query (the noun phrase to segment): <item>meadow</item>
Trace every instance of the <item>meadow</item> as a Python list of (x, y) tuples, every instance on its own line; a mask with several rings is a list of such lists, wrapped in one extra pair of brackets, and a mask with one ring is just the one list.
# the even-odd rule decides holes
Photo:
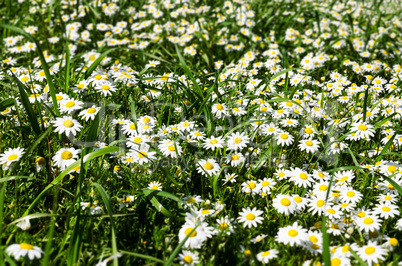
[(4, 0), (0, 7), (0, 265), (334, 265), (402, 265), (401, 230), (402, 158), (402, 80), (402, 5), (396, 0), (345, 1), (341, 0), (269, 0), (53, 0)]

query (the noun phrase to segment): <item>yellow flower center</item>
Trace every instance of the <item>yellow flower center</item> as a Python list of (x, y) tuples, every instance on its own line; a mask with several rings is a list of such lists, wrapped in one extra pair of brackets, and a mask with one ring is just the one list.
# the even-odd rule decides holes
[(296, 230), (292, 229), (288, 231), (288, 235), (291, 237), (295, 237), (299, 234), (298, 233)]
[(367, 126), (365, 125), (360, 125), (359, 124), (358, 129), (362, 131), (366, 131), (367, 130)]
[[(185, 231), (185, 235), (189, 235), (193, 229), (194, 228), (187, 228)], [(197, 234), (197, 232), (195, 231), (189, 236), (191, 237), (195, 237)]]
[(41, 165), (45, 164), (46, 162), (46, 160), (42, 157), (40, 157), (36, 159), (35, 162), (36, 164)]
[(140, 158), (146, 158), (147, 157), (147, 153), (143, 151), (139, 152), (138, 151), (137, 156)]
[(388, 171), (391, 173), (393, 173), (397, 171), (396, 167), (393, 165), (392, 165), (388, 167)]
[(132, 130), (135, 130), (136, 129), (135, 124), (131, 124), (129, 128)]
[(333, 209), (328, 209), (327, 212), (331, 214), (335, 214), (337, 212)]
[(215, 107), (219, 110), (222, 111), (224, 109), (223, 105), (219, 104)]
[(70, 120), (65, 120), (63, 123), (63, 125), (68, 128), (69, 128), (73, 127), (74, 123)]
[(384, 212), (388, 212), (392, 210), (387, 206), (383, 206), (385, 207), (382, 207), (382, 209)]
[(169, 146), (168, 149), (170, 151), (175, 151), (176, 150), (174, 146)]
[(72, 158), (73, 156), (73, 154), (69, 151), (65, 151), (61, 154), (61, 158), (65, 160), (68, 160)]
[(218, 140), (214, 139), (210, 141), (210, 144), (214, 145), (218, 143)]
[(283, 133), (283, 134), (280, 135), (280, 138), (284, 139), (288, 139), (288, 135)]
[(237, 145), (238, 144), (242, 142), (242, 139), (240, 138), (235, 138), (234, 141)]
[(318, 200), (317, 202), (317, 206), (320, 207), (324, 206), (325, 203), (324, 200)]
[(313, 142), (309, 140), (305, 142), (306, 145), (311, 147), (312, 145), (313, 147)]
[(228, 228), (228, 224), (225, 222), (224, 222), (220, 224), (219, 227), (222, 231), (223, 230), (227, 228)]
[(75, 106), (75, 102), (71, 101), (65, 104), (67, 105), (64, 105), (68, 108), (72, 108), (71, 107)]
[(96, 74), (95, 78), (94, 76), (95, 80), (99, 80), (102, 79), (102, 76), (98, 74), (97, 76)]
[(394, 246), (398, 245), (398, 240), (395, 238), (391, 238), (390, 237), (389, 242), (392, 246)]
[(304, 173), (302, 173), (298, 176), (303, 180), (306, 180), (308, 177), (308, 175)]
[(373, 254), (376, 250), (374, 247), (370, 246), (371, 247), (367, 247), (365, 250), (365, 252), (368, 256), (369, 255)]
[(384, 199), (388, 200), (392, 200), (392, 197), (388, 196), (385, 196)]
[(253, 182), (249, 182), (247, 185), (247, 187), (251, 189), (255, 189), (256, 188), (256, 184)]
[(31, 250), (33, 250), (34, 246), (26, 243), (21, 243), (20, 245), (20, 249)]
[(17, 154), (13, 154), (9, 156), (8, 155), (8, 160), (11, 161), (12, 161), (18, 158), (18, 155)]
[(143, 118), (143, 123), (149, 123), (151, 121), (150, 118), (146, 117)]
[(212, 163), (211, 162), (207, 162), (204, 164), (204, 168), (207, 170), (212, 170), (214, 167)]
[(349, 197), (351, 197), (355, 196), (355, 193), (351, 191), (350, 191), (345, 194)]
[(317, 243), (318, 241), (317, 237), (315, 236), (310, 236), (309, 239), (312, 243)]
[(364, 212), (360, 212), (356, 214), (358, 215), (357, 216), (361, 218), (365, 217), (365, 213)]
[(110, 87), (106, 85), (104, 85), (100, 88), (102, 88), (102, 90), (107, 90), (105, 91), (110, 90)]
[(327, 190), (327, 186), (325, 185), (320, 185), (319, 190), (322, 191), (326, 191)]
[(29, 78), (30, 77), (24, 76), (21, 80), (21, 82), (26, 82)]
[(363, 222), (365, 223), (363, 224), (369, 225), (374, 223), (372, 222), (374, 222), (372, 218), (365, 218)]
[(263, 181), (261, 184), (262, 187), (265, 187), (269, 185), (269, 182), (267, 181)]
[(89, 108), (87, 112), (90, 113), (91, 113), (91, 114), (96, 112), (96, 109), (94, 108)]
[(154, 185), (154, 187), (153, 185), (151, 189), (154, 190), (158, 190), (158, 186)]
[(186, 264), (192, 264), (193, 260), (191, 256), (188, 255), (184, 257), (183, 260)]
[(284, 198), (280, 201), (281, 205), (286, 206), (290, 206), (291, 203), (289, 199), (285, 198)]
[(339, 258), (335, 258), (331, 260), (331, 266), (340, 266), (342, 262)]
[(251, 221), (252, 220), (256, 219), (255, 218), (255, 215), (251, 213), (250, 213), (246, 215), (246, 219)]
[(231, 156), (231, 160), (235, 161), (240, 159), (240, 156), (236, 154), (235, 154)]
[(60, 101), (64, 98), (62, 96), (58, 95), (57, 97), (56, 95), (56, 100), (59, 101)]

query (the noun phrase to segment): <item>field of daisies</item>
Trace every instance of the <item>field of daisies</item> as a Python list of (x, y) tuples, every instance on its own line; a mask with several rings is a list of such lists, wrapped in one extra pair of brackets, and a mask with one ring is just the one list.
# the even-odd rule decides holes
[(4, 0), (0, 7), (0, 262), (9, 265), (192, 265), (402, 265), (402, 216), (401, 212), (402, 178), (402, 80), (402, 6), (398, 0), (345, 1), (341, 0), (225, 0), (31, 0)]

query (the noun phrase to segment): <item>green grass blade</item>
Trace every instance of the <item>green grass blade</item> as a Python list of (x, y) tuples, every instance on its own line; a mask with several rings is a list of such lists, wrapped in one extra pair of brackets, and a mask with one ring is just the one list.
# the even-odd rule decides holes
[(182, 247), (190, 236), (191, 236), (192, 233), (196, 231), (196, 230), (199, 225), (197, 223), (193, 229), (179, 244), (172, 253), (169, 258), (165, 263), (164, 265), (167, 266), (171, 265), (173, 261), (177, 256), (177, 255), (180, 251)]
[(39, 136), (41, 132), (39, 125), (36, 115), (29, 100), (28, 96), (24, 88), (24, 86), (19, 79), (15, 76), (13, 72), (11, 72), (13, 77), (16, 82), (19, 89), (20, 96), (21, 98), (21, 102), (24, 107), (27, 114), (32, 127), (36, 135)]
[(119, 250), (120, 252), (124, 254), (129, 255), (140, 258), (147, 260), (156, 261), (154, 262), (160, 263), (164, 263), (164, 261), (154, 257), (150, 256), (137, 253), (121, 250)]
[[(110, 221), (112, 230), (112, 249), (113, 255), (117, 255), (117, 250), (116, 235), (114, 221), (112, 208), (112, 204), (110, 198), (107, 193), (102, 186), (97, 183), (93, 183), (92, 185), (97, 188), (97, 189), (101, 195), (103, 201), (106, 207), (108, 213), (110, 217)], [(113, 266), (118, 266), (118, 260), (117, 256), (116, 256), (113, 261)]]
[(15, 101), (16, 100), (9, 98), (11, 99), (2, 100), (4, 101), (0, 102), (0, 112), (4, 111), (5, 110), (9, 107), (13, 105), (14, 105)]

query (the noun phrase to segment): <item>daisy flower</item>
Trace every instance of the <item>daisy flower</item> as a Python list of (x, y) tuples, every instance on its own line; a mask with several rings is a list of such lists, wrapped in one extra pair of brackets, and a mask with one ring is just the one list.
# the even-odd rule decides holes
[(275, 249), (272, 249), (270, 250), (258, 253), (257, 256), (257, 260), (258, 260), (264, 263), (268, 263), (271, 260), (277, 257), (278, 253), (279, 252)]
[(258, 182), (257, 182), (253, 180), (249, 180), (243, 183), (242, 184), (242, 192), (245, 192), (247, 194), (251, 193), (254, 194), (258, 194), (261, 188), (261, 187)]
[(363, 195), (359, 191), (352, 189), (354, 188), (347, 187), (349, 188), (343, 188), (340, 193), (340, 199), (342, 202), (351, 203), (355, 203), (357, 204), (361, 199)]
[(61, 118), (56, 118), (56, 120), (52, 122), (56, 128), (55, 127), (55, 132), (59, 132), (57, 133), (61, 134), (65, 133), (68, 136), (72, 135), (75, 136), (78, 134), (76, 133), (81, 131), (82, 126), (78, 121), (74, 119), (70, 116), (64, 116)]
[(304, 240), (308, 238), (307, 230), (297, 224), (297, 222), (294, 222), (293, 225), (285, 226), (287, 227), (280, 228), (275, 238), (277, 242), (285, 244), (289, 244), (291, 246), (297, 245), (295, 246), (297, 246), (302, 244)]
[(108, 82), (104, 82), (102, 83), (96, 85), (98, 86), (95, 86), (95, 90), (102, 94), (104, 96), (112, 95), (113, 93), (117, 91), (117, 89), (112, 83)]
[(354, 132), (355, 130), (357, 136), (361, 139), (370, 140), (371, 137), (374, 137), (375, 132), (374, 127), (374, 126), (364, 123), (353, 123), (351, 128), (350, 131)]
[(287, 146), (292, 144), (294, 140), (294, 137), (287, 132), (283, 131), (281, 132), (279, 132), (276, 136), (276, 138), (278, 145)]
[(366, 261), (369, 266), (373, 265), (374, 262), (376, 264), (380, 262), (378, 261), (384, 260), (386, 255), (387, 255), (387, 250), (381, 246), (376, 243), (377, 242), (368, 241), (368, 244), (360, 248), (357, 252), (357, 253), (362, 260)]
[(319, 148), (319, 141), (315, 140), (311, 140), (310, 139), (306, 140), (302, 140), (298, 142), (300, 143), (298, 146), (302, 152), (303, 151), (305, 150), (308, 154), (309, 153), (317, 152)]
[(170, 140), (163, 140), (158, 146), (159, 150), (163, 153), (163, 155), (168, 157), (169, 156), (173, 158), (177, 158), (176, 157), (181, 155), (182, 151), (182, 147), (177, 143)]
[(261, 191), (266, 192), (264, 193), (270, 194), (270, 190), (276, 185), (276, 182), (271, 178), (266, 178), (258, 180), (259, 182), (260, 188), (261, 186)]
[(160, 182), (156, 181), (151, 181), (147, 188), (153, 190), (162, 191), (162, 184)]
[(29, 230), (31, 227), (31, 225), (28, 217), (24, 217), (20, 222), (15, 225), (20, 228), (24, 231)]
[(198, 161), (198, 164), (197, 171), (205, 176), (211, 176), (215, 175), (219, 172), (220, 168), (219, 164), (214, 159), (210, 159), (206, 160), (202, 159)]
[(379, 203), (374, 209), (373, 214), (377, 214), (382, 218), (386, 219), (396, 217), (394, 216), (399, 216), (400, 213), (397, 205), (395, 205), (388, 203)]
[(200, 261), (199, 258), (197, 254), (193, 252), (185, 250), (183, 250), (178, 256), (179, 263), (182, 265), (192, 265), (190, 266), (196, 265), (201, 262)]
[(15, 162), (19, 161), (24, 153), (25, 153), (24, 148), (16, 147), (18, 148), (11, 148), (6, 151), (2, 154), (0, 156), (0, 164), (4, 165), (9, 166), (14, 162)]
[(309, 198), (309, 202), (308, 206), (310, 207), (308, 211), (313, 215), (317, 214), (320, 215), (325, 211), (326, 207), (329, 207), (329, 205), (326, 206), (325, 198), (325, 194), (323, 193), (319, 193), (321, 194), (313, 195), (310, 200)]
[(243, 223), (243, 226), (251, 228), (252, 227), (257, 227), (258, 222), (259, 223), (262, 223), (263, 219), (264, 218), (260, 217), (263, 213), (264, 212), (256, 209), (258, 208), (254, 208), (252, 209), (248, 207), (241, 210), (243, 211), (239, 213), (240, 217), (238, 217), (239, 222)]
[(130, 150), (130, 154), (131, 152), (133, 155), (134, 162), (135, 162), (141, 165), (145, 163), (148, 163), (149, 161), (156, 160), (155, 154), (157, 153), (155, 152), (149, 151), (150, 147), (150, 146), (144, 143), (139, 148), (134, 150)]
[(248, 146), (246, 145), (250, 142), (250, 138), (245, 133), (241, 133), (237, 132), (236, 133), (232, 133), (227, 142), (227, 146), (228, 146), (227, 150), (231, 150), (235, 151), (240, 150), (246, 147)]
[(60, 150), (56, 152), (52, 159), (53, 159), (55, 166), (59, 167), (62, 171), (63, 170), (73, 163), (78, 159), (78, 154), (82, 151), (77, 149), (71, 148), (61, 148)]
[(95, 119), (95, 117), (101, 108), (102, 107), (100, 107), (93, 106), (89, 108), (81, 111), (79, 114), (80, 118), (81, 116), (86, 121)]
[(118, 199), (119, 203), (119, 208), (127, 208), (129, 205), (130, 204), (136, 199), (136, 197), (131, 195), (123, 195), (123, 197)]
[(213, 151), (217, 148), (223, 148), (224, 142), (223, 137), (217, 137), (211, 136), (210, 138), (206, 138), (203, 143), (202, 146), (207, 150), (211, 149)]
[(227, 173), (224, 178), (223, 181), (225, 182), (223, 183), (224, 185), (229, 182), (233, 183), (237, 183), (236, 182), (237, 175), (233, 173)]
[(360, 229), (361, 230), (367, 232), (367, 233), (371, 231), (378, 230), (380, 229), (381, 225), (381, 219), (380, 219), (374, 214), (368, 214), (361, 218), (356, 220), (357, 225)]
[(36, 246), (31, 245), (26, 243), (22, 243), (20, 244), (13, 244), (8, 247), (7, 246), (6, 252), (10, 255), (14, 256), (16, 260), (18, 260), (22, 257), (26, 257), (27, 256), (30, 260), (34, 260), (35, 258), (39, 259), (41, 258), (43, 253), (44, 253), (42, 249)]
[(232, 219), (227, 216), (219, 218), (216, 221), (219, 232), (220, 231), (228, 235), (234, 233), (234, 228), (233, 224), (235, 223), (234, 220), (235, 219)]
[(220, 104), (214, 104), (212, 107), (212, 114), (214, 114), (217, 118), (221, 118), (223, 116), (227, 116), (229, 114), (229, 110), (226, 105), (227, 104), (221, 103), (223, 104), (218, 103)]
[(184, 240), (184, 239), (187, 235), (191, 235), (190, 236), (184, 244), (183, 247), (186, 248), (198, 249), (202, 247), (203, 242), (207, 240), (208, 238), (207, 234), (204, 231), (201, 225), (197, 227), (196, 228), (194, 232), (192, 232), (195, 226), (194, 223), (190, 223), (186, 222), (179, 231), (179, 240), (180, 242)]
[(244, 163), (246, 159), (243, 154), (239, 153), (231, 153), (233, 154), (228, 154), (226, 159), (226, 163), (231, 165), (232, 167), (236, 167), (243, 164)]
[(75, 111), (78, 110), (82, 109), (82, 107), (84, 103), (80, 101), (72, 99), (66, 99), (68, 100), (61, 101), (60, 104), (60, 109), (61, 113), (65, 113), (70, 114)]
[(293, 214), (296, 210), (297, 209), (297, 205), (293, 197), (287, 195), (279, 194), (278, 194), (276, 198), (273, 199), (273, 203), (272, 204), (275, 209), (280, 213), (287, 215)]

